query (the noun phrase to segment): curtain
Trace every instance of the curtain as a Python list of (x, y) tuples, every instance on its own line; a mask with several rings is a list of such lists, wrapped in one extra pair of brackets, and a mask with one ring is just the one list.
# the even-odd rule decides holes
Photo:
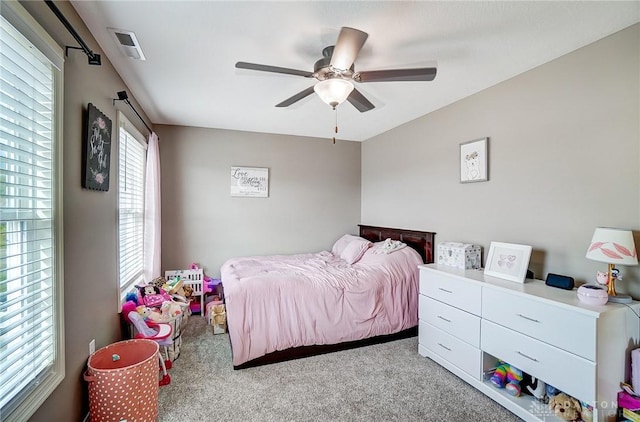
[(159, 139), (156, 133), (152, 132), (149, 136), (147, 151), (147, 155), (145, 185), (145, 212), (144, 243), (144, 280), (148, 282), (157, 277), (161, 276), (161, 193), (160, 182), (161, 178), (159, 148)]

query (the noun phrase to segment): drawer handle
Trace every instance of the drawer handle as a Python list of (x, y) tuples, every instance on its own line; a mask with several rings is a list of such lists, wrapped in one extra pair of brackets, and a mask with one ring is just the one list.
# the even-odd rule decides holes
[(540, 362), (535, 358), (531, 357), (519, 351), (517, 351), (518, 354), (530, 360), (536, 362)]
[(532, 321), (530, 322), (540, 323), (540, 321), (536, 319), (529, 317), (526, 316), (521, 314), (516, 314), (520, 317), (527, 320)]
[(452, 321), (439, 315), (436, 317), (448, 323), (452, 323), (450, 322)]
[(450, 348), (446, 346), (441, 343), (437, 343), (438, 345), (448, 351), (452, 351), (452, 349), (450, 349)]
[(439, 287), (438, 289), (444, 292), (452, 294), (453, 292), (449, 290)]

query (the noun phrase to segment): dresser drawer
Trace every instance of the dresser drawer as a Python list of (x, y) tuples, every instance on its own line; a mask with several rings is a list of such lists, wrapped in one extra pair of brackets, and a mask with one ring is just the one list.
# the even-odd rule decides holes
[(481, 307), (480, 295), (481, 285), (471, 282), (443, 273), (437, 273), (426, 270), (421, 270), (420, 279), (420, 293), (437, 300), (471, 313), (480, 316)]
[(419, 323), (419, 343), (428, 349), (475, 378), (481, 380), (481, 362), (482, 352), (478, 349), (421, 320)]
[(596, 358), (596, 329), (597, 319), (592, 317), (557, 306), (495, 289), (485, 287), (482, 292), (482, 317), (489, 320), (524, 334), (583, 357), (594, 362)]
[(479, 317), (420, 294), (419, 299), (419, 318), (449, 334), (454, 336), (475, 347), (480, 347), (480, 319)]
[(486, 320), (482, 320), (482, 332), (481, 349), (497, 358), (506, 362), (531, 375), (539, 378), (568, 394), (586, 401), (596, 401), (596, 363), (582, 358)]

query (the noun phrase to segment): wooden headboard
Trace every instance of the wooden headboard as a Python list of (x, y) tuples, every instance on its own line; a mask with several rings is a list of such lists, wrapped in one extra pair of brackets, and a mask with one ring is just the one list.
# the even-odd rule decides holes
[(373, 242), (385, 241), (388, 238), (401, 241), (418, 252), (422, 258), (424, 263), (433, 263), (433, 249), (435, 232), (430, 232), (380, 227), (364, 225), (359, 225), (360, 230), (359, 235), (364, 238)]

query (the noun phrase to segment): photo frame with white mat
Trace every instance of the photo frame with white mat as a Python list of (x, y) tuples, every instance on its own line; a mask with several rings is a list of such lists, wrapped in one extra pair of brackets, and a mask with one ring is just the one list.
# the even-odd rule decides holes
[(526, 276), (532, 250), (532, 246), (500, 242), (491, 242), (489, 251), (485, 265), (484, 274), (515, 282), (524, 283)]

